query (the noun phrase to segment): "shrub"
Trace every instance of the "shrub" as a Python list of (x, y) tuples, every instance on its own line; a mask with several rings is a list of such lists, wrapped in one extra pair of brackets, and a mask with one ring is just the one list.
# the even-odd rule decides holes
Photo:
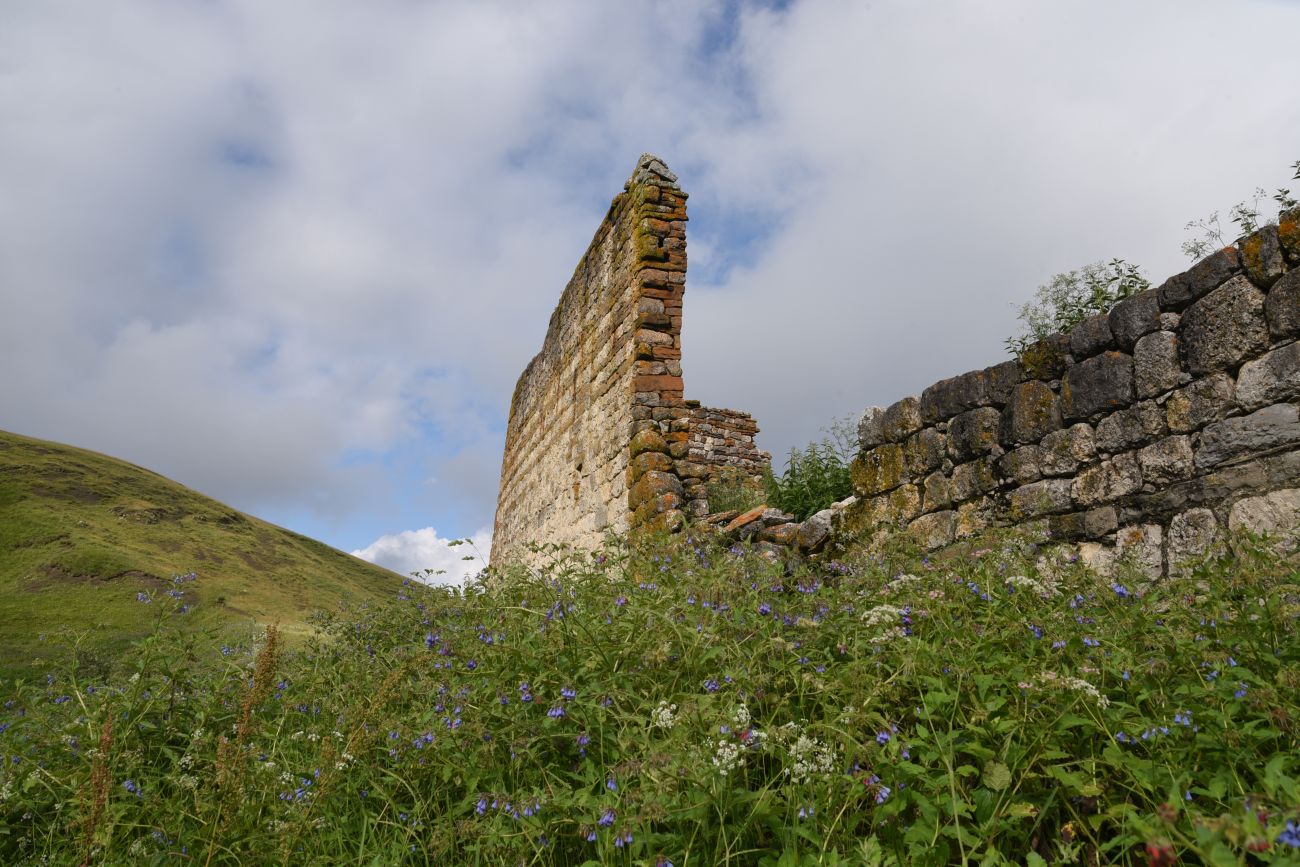
[(1018, 318), (1023, 324), (1022, 333), (1005, 341), (1005, 346), (1011, 354), (1019, 356), (1032, 344), (1053, 334), (1066, 332), (1089, 316), (1107, 311), (1119, 301), (1149, 287), (1149, 282), (1142, 274), (1140, 268), (1121, 259), (1113, 259), (1108, 262), (1095, 262), (1080, 269), (1056, 274), (1045, 284), (1038, 287), (1033, 300), (1023, 305), (1018, 312)]
[(763, 478), (756, 478), (734, 468), (723, 468), (713, 474), (706, 486), (710, 511), (715, 513), (730, 511), (747, 511), (765, 502), (765, 486)]
[(793, 514), (800, 521), (852, 494), (849, 466), (856, 451), (856, 440), (849, 419), (836, 419), (829, 429), (824, 429), (825, 436), (819, 441), (811, 443), (802, 450), (791, 449), (786, 469), (779, 477), (769, 474), (765, 481), (768, 505)]

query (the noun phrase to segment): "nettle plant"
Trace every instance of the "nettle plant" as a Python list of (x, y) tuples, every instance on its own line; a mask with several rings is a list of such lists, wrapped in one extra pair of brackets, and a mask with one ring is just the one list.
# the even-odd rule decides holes
[(1148, 585), (1127, 572), (1106, 580), (1010, 538), (941, 563), (900, 550), (784, 569), (742, 548), (679, 537), (579, 554), (548, 545), (543, 568), (506, 570), (458, 590), (409, 584), (390, 603), (321, 617), (318, 638), (294, 651), (272, 629), (243, 645), (218, 647), (165, 623), (107, 678), (85, 679), (74, 667), (7, 687), (0, 713), (0, 864), (245, 864), (828, 865), (1298, 863), (1300, 849), (1300, 574), (1268, 548), (1240, 545), (1237, 557), (1207, 561), (1179, 578)]
[(1038, 287), (1032, 300), (1021, 306), (1016, 317), (1022, 322), (1022, 334), (1008, 338), (1003, 344), (1011, 354), (1019, 356), (1032, 344), (1053, 334), (1066, 332), (1090, 316), (1107, 311), (1120, 301), (1148, 288), (1150, 284), (1143, 274), (1141, 268), (1122, 259), (1113, 259), (1108, 262), (1094, 262), (1079, 269), (1053, 275), (1047, 283)]
[[(1252, 234), (1261, 226), (1261, 204), (1270, 199), (1278, 206), (1279, 211), (1289, 210), (1300, 203), (1287, 188), (1279, 188), (1271, 196), (1262, 188), (1257, 187), (1250, 199), (1240, 201), (1229, 210), (1229, 218), (1236, 227), (1236, 238)], [(1218, 210), (1205, 218), (1189, 221), (1184, 228), (1197, 234), (1182, 243), (1182, 251), (1189, 259), (1196, 261), (1228, 245), (1232, 240), (1224, 237)], [(1293, 180), (1300, 180), (1300, 160), (1291, 166), (1294, 171)], [(1264, 222), (1275, 222), (1275, 218)]]
[(823, 429), (824, 437), (800, 449), (790, 449), (786, 470), (779, 476), (770, 473), (765, 480), (767, 505), (792, 514), (799, 520), (804, 520), (811, 515), (853, 494), (849, 467), (857, 451), (856, 435), (852, 421), (848, 417), (837, 419), (827, 428)]

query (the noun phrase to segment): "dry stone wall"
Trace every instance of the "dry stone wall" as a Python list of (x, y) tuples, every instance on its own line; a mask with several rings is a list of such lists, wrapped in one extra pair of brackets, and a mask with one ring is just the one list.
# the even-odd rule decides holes
[[(684, 400), (680, 337), (686, 276), (686, 198), (675, 176), (657, 156), (643, 154), (623, 192), (616, 196), (552, 315), (543, 347), (521, 375), (513, 396), (504, 451), (491, 558), (495, 565), (512, 559), (531, 560), (529, 542), (560, 543), (587, 548), (599, 546), (608, 530), (620, 534), (637, 528), (674, 530), (684, 525), (688, 508), (699, 515), (707, 511), (704, 484), (727, 445), (704, 442), (698, 403)], [(725, 425), (735, 433), (748, 421), (749, 452), (754, 452), (752, 418), (727, 411)], [(692, 454), (702, 442), (706, 454)]]
[(857, 501), (844, 511), (837, 526), (852, 532), (899, 526), (925, 546), (935, 549), (994, 526), (1020, 525), (1048, 540), (1075, 543), (1086, 559), (1104, 568), (1126, 553), (1152, 575), (1172, 571), (1236, 527), (1273, 532), (1300, 526), (1300, 209), (1293, 208), (1278, 221), (1153, 288), (1032, 347), (1018, 359), (946, 379), (887, 408), (873, 407), (864, 412), (858, 428), (860, 451), (851, 468)]

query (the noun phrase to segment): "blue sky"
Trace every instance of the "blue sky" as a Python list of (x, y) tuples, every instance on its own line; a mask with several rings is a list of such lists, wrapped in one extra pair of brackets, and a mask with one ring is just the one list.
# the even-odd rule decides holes
[(1155, 282), (1180, 269), (1184, 223), (1289, 181), (1300, 135), (1300, 58), (1284, 34), (1300, 33), (1300, 4), (1246, 0), (1226, 6), (1209, 0), (934, 2), (445, 2), (74, 2), (14, 0), (0, 29), (0, 277), (6, 314), (0, 326), (0, 428), (89, 447), (143, 464), (247, 511), (396, 568), (463, 567), (444, 540), (490, 529), (507, 406), (516, 376), (540, 346), (550, 312), (607, 206), (643, 150), (661, 154), (690, 193), (690, 271), (683, 338), (687, 396), (755, 413), (763, 446), (780, 456), (838, 418), (915, 393), (938, 378), (999, 361), (1019, 304), (1053, 273), (1117, 255), (1141, 264)]

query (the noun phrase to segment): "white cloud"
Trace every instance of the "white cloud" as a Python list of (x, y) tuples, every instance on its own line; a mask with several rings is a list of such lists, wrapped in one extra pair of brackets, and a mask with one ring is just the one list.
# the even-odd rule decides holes
[[(490, 521), (502, 425), (516, 377), (539, 347), (558, 296), (614, 194), (643, 149), (662, 154), (690, 192), (692, 271), (686, 305), (683, 363), (689, 397), (754, 412), (772, 452), (807, 440), (835, 415), (904, 396), (943, 376), (997, 361), (1015, 309), (1051, 273), (1117, 254), (1146, 265), (1157, 280), (1177, 267), (1183, 222), (1234, 202), (1258, 184), (1276, 186), (1300, 136), (1300, 111), (1288, 85), (1300, 78), (1300, 55), (1259, 35), (1300, 31), (1300, 5), (1199, 0), (1008, 0), (1004, 3), (815, 0), (774, 12), (761, 3), (442, 0), (424, 4), (330, 0), (76, 3), (52, 0), (7, 8), (0, 45), (0, 279), (0, 393), (0, 427), (119, 454), (252, 512), (310, 510), (333, 528), (382, 517), (386, 526), (437, 526), (462, 532)], [(370, 527), (343, 542), (349, 549), (383, 528)]]
[(443, 574), (433, 574), (421, 578), (428, 583), (438, 585), (461, 584), (484, 568), (484, 561), (491, 547), (491, 532), (484, 527), (469, 537), (469, 544), (450, 546), (451, 539), (441, 538), (433, 527), (381, 536), (365, 548), (352, 551), (353, 555), (404, 575), (419, 573), (424, 576), (425, 570), (443, 571)]

